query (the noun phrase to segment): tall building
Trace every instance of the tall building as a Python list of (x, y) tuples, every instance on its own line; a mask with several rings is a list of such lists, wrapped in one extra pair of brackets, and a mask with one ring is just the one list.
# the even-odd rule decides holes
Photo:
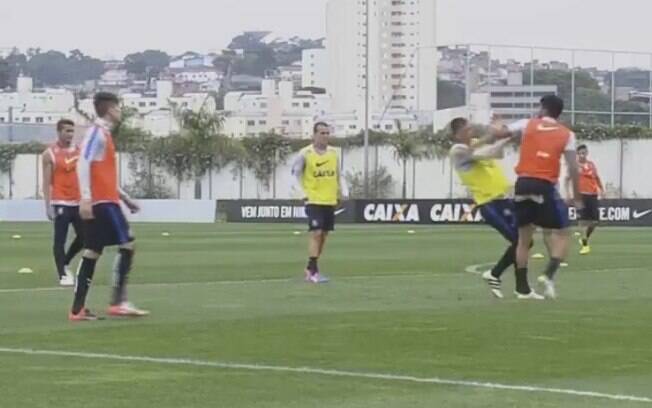
[(322, 48), (323, 49), (311, 49), (303, 50), (302, 55), (302, 87), (306, 88), (311, 87), (322, 88), (327, 89), (329, 85), (328, 80), (328, 54), (327, 50)]
[(370, 114), (388, 112), (414, 112), (431, 120), (436, 107), (437, 58), (436, 41), (436, 0), (329, 0), (327, 7), (327, 44), (330, 76), (328, 89), (333, 98), (333, 107), (335, 112), (363, 111), (365, 93), (366, 51), (366, 1), (370, 1), (369, 30), (369, 74)]

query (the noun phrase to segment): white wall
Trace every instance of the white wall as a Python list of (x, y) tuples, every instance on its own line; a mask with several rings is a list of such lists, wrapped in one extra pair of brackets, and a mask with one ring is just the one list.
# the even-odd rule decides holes
[[(626, 141), (623, 152), (623, 193), (626, 198), (652, 198), (652, 184), (648, 179), (648, 158), (652, 156), (652, 141)], [(457, 197), (466, 197), (466, 193), (455, 175), (451, 177), (450, 164), (447, 159), (433, 159), (417, 163), (415, 198), (445, 198), (450, 196)], [(588, 143), (591, 157), (596, 163), (611, 196), (618, 195), (620, 179), (620, 141), (608, 141), (600, 143)], [(212, 177), (206, 176), (202, 181), (202, 199), (231, 199), (240, 198), (240, 179), (232, 167), (228, 167), (218, 172), (213, 172)], [(13, 190), (14, 198), (24, 199), (36, 197), (38, 165), (37, 155), (20, 155), (16, 161), (13, 172), (14, 180)], [(402, 175), (402, 167), (394, 158), (392, 149), (387, 147), (378, 147), (378, 164), (387, 167), (395, 182), (394, 196), (399, 197)], [(272, 189), (265, 189), (250, 171), (246, 170), (242, 182), (243, 198), (270, 198), (274, 197)], [(290, 188), (291, 184), (290, 169), (293, 157), (284, 164), (280, 165), (276, 172), (276, 198), (290, 198)], [(344, 151), (344, 173), (363, 171), (364, 153), (361, 148)], [(120, 176), (123, 185), (131, 183), (131, 175), (128, 167), (129, 161), (127, 155), (121, 155), (120, 160), (121, 167)], [(502, 164), (511, 179), (515, 178), (513, 170), (517, 157), (515, 151), (509, 151)], [(181, 199), (194, 199), (194, 180), (181, 182)], [(8, 178), (6, 174), (0, 174), (0, 192), (4, 197), (8, 197)], [(178, 182), (174, 176), (167, 175), (165, 179), (170, 191), (176, 195)], [(408, 197), (412, 198), (412, 163), (408, 163)], [(375, 150), (372, 146), (370, 153), (370, 167), (375, 168)], [(209, 180), (212, 184), (212, 198), (209, 194)]]
[(302, 87), (311, 87), (328, 88), (329, 84), (328, 69), (328, 53), (326, 49), (309, 49), (302, 52)]

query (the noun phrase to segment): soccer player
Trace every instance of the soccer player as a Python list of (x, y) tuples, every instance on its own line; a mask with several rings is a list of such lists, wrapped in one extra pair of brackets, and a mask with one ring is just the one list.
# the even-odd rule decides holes
[[(580, 175), (580, 192), (584, 208), (579, 215), (579, 225), (584, 231), (580, 243), (581, 246), (580, 255), (587, 255), (591, 252), (591, 248), (589, 244), (589, 240), (598, 225), (600, 217), (599, 212), (599, 197), (604, 192), (604, 188), (596, 166), (594, 162), (588, 160), (589, 150), (585, 144), (578, 146), (577, 151), (578, 163)], [(567, 195), (570, 195), (570, 189), (571, 179), (567, 178), (566, 189), (567, 187)]]
[(114, 316), (138, 317), (148, 315), (147, 311), (141, 310), (127, 302), (126, 290), (127, 278), (132, 266), (134, 254), (134, 238), (120, 206), (120, 200), (134, 213), (140, 210), (138, 204), (127, 196), (118, 186), (115, 146), (110, 132), (121, 120), (121, 112), (117, 95), (101, 92), (94, 97), (94, 107), (98, 118), (95, 123), (89, 130), (84, 139), (78, 164), (78, 174), (81, 193), (80, 214), (85, 223), (84, 240), (84, 251), (78, 274), (73, 303), (69, 316), (70, 321), (98, 320), (98, 317), (88, 310), (85, 305), (88, 291), (94, 275), (96, 264), (105, 247), (117, 245), (119, 249), (114, 268), (114, 284), (108, 314)]
[(561, 162), (563, 156), (567, 161), (572, 187), (572, 198), (580, 211), (583, 207), (580, 197), (579, 174), (576, 151), (576, 135), (558, 121), (564, 109), (564, 101), (555, 95), (543, 96), (540, 102), (540, 109), (537, 119), (523, 120), (510, 124), (506, 130), (497, 131), (497, 137), (513, 137), (521, 140), (520, 156), (516, 171), (518, 177), (515, 188), (515, 203), (517, 220), (519, 228), (519, 239), (517, 249), (517, 274), (527, 275), (529, 252), (536, 226), (549, 231), (549, 245), (550, 259), (544, 273), (538, 280), (545, 286), (544, 295), (548, 298), (556, 298), (556, 289), (554, 283), (555, 276), (562, 262), (567, 255), (569, 243), (569, 225), (568, 208), (558, 192)]
[(292, 168), (292, 172), (295, 179), (294, 190), (299, 191), (306, 205), (306, 213), (308, 218), (310, 235), (308, 248), (309, 256), (308, 262), (305, 272), (305, 278), (307, 282), (318, 284), (328, 282), (327, 278), (320, 274), (318, 261), (322, 254), (329, 233), (335, 229), (335, 211), (342, 198), (348, 196), (347, 188), (340, 171), (340, 163), (337, 151), (329, 146), (330, 126), (322, 121), (314, 124), (313, 135), (313, 143), (300, 151), (299, 155)]
[[(504, 157), (504, 149), (512, 140), (506, 139), (496, 142), (488, 132), (481, 138), (474, 137), (474, 129), (465, 118), (456, 118), (451, 123), (452, 138), (455, 143), (450, 150), (451, 161), (461, 181), (472, 194), (474, 201), (486, 223), (500, 233), (510, 244), (498, 262), (491, 270), (484, 273), (482, 277), (488, 284), (493, 295), (500, 299), (504, 297), (501, 287), (501, 276), (511, 265), (515, 266), (516, 249), (518, 241), (518, 231), (516, 223), (514, 202), (509, 197), (511, 185), (504, 172), (496, 160)], [(527, 276), (521, 272), (516, 277), (516, 287), (515, 293), (518, 299), (544, 299), (531, 290)]]
[[(76, 168), (80, 153), (79, 147), (73, 144), (75, 125), (73, 121), (66, 119), (62, 119), (57, 124), (57, 141), (47, 148), (42, 155), (43, 183), (42, 187), (46, 210), (46, 214), (49, 220), (54, 222), (54, 232), (53, 253), (60, 286), (74, 286), (75, 282), (73, 273), (69, 268), (70, 261), (82, 250), (82, 223), (79, 213), (80, 194)], [(66, 252), (65, 247), (70, 224), (74, 229), (76, 236)]]

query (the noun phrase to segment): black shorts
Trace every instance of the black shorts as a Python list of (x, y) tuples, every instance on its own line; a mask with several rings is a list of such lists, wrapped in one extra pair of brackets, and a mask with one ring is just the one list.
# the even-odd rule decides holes
[(335, 206), (320, 205), (306, 204), (306, 214), (308, 218), (309, 226), (309, 231), (333, 231), (335, 227)]
[(485, 222), (497, 231), (508, 241), (514, 243), (518, 242), (518, 230), (515, 215), (515, 205), (513, 200), (505, 199), (498, 199), (482, 205), (478, 208)]
[(93, 206), (94, 219), (85, 221), (84, 238), (84, 248), (101, 253), (105, 247), (110, 246), (126, 244), (134, 240), (129, 227), (128, 223), (120, 206), (115, 203), (100, 203)]
[(545, 180), (539, 179), (522, 177), (517, 179), (515, 190), (515, 203), (517, 223), (519, 227), (530, 225), (535, 225), (545, 229), (564, 229), (570, 227), (568, 208), (562, 199), (555, 185)]
[(579, 221), (599, 221), (600, 217), (599, 210), (599, 203), (597, 195), (583, 194), (581, 195), (584, 207), (579, 213)]

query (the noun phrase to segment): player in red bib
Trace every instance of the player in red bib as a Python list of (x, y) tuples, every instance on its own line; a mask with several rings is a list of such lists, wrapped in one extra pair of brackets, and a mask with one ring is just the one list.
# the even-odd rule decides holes
[[(69, 267), (70, 262), (82, 250), (82, 223), (79, 213), (80, 194), (76, 168), (80, 153), (79, 147), (73, 144), (75, 125), (73, 121), (66, 119), (61, 119), (57, 124), (57, 141), (47, 148), (42, 155), (43, 185), (43, 193), (48, 219), (54, 223), (54, 233), (53, 252), (60, 285), (65, 286), (74, 286), (74, 276)], [(73, 226), (76, 236), (67, 251), (65, 247), (70, 224)]]
[(80, 214), (84, 222), (84, 252), (78, 275), (73, 305), (69, 315), (70, 321), (98, 320), (97, 316), (90, 312), (85, 306), (87, 294), (95, 271), (95, 266), (105, 247), (110, 246), (118, 246), (118, 254), (114, 266), (114, 283), (108, 314), (112, 316), (137, 317), (147, 315), (147, 311), (138, 309), (127, 301), (126, 287), (128, 275), (131, 269), (134, 255), (134, 239), (120, 205), (121, 200), (134, 214), (140, 207), (119, 188), (115, 146), (110, 132), (121, 119), (121, 112), (118, 97), (110, 93), (98, 93), (94, 99), (94, 106), (98, 118), (85, 137), (82, 145), (78, 168), (79, 183), (81, 195)]
[[(579, 182), (580, 193), (584, 206), (583, 210), (579, 214), (579, 224), (581, 228), (585, 229), (580, 240), (581, 249), (580, 255), (588, 255), (591, 251), (589, 240), (600, 221), (599, 202), (599, 197), (604, 193), (604, 188), (596, 166), (594, 162), (588, 160), (589, 151), (587, 145), (580, 145), (577, 149), (577, 154), (580, 177)], [(570, 195), (570, 188), (571, 180), (567, 177), (567, 194)]]
[(562, 157), (567, 162), (573, 191), (572, 198), (580, 211), (583, 207), (580, 194), (575, 134), (557, 120), (564, 110), (564, 101), (553, 94), (541, 98), (540, 110), (537, 118), (520, 121), (510, 125), (506, 131), (502, 130), (497, 131), (497, 137), (511, 137), (521, 140), (520, 156), (516, 171), (518, 177), (515, 188), (516, 216), (519, 229), (519, 241), (517, 251), (517, 275), (527, 275), (528, 269), (529, 252), (536, 226), (546, 230), (549, 240), (550, 260), (543, 275), (538, 279), (544, 286), (544, 295), (549, 298), (556, 298), (554, 278), (563, 260), (567, 255), (569, 243), (569, 231), (570, 223), (568, 215), (568, 208), (561, 198), (558, 189)]

